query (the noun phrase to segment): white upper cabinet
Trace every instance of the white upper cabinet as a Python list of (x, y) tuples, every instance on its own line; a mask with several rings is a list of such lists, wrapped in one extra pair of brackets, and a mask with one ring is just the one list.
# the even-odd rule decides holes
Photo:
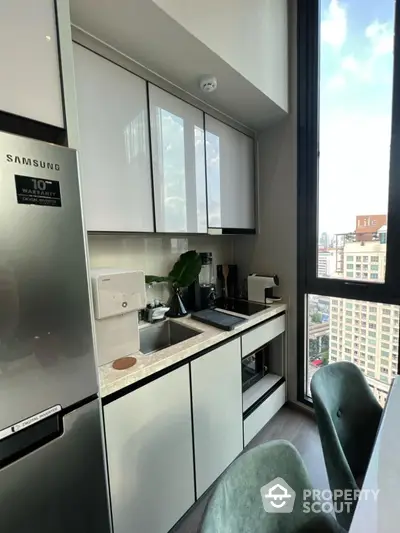
[(204, 140), (204, 115), (201, 111), (155, 86), (149, 85), (149, 93), (153, 171), (155, 206), (156, 232), (207, 233), (207, 223)]
[(255, 230), (255, 192), (254, 159), (254, 140), (210, 116), (206, 115), (205, 121), (206, 127), (207, 192), (208, 196), (208, 227), (220, 229)]
[(79, 160), (83, 197), (83, 209), (87, 231), (154, 232), (147, 103), (146, 84), (143, 80), (126, 70), (74, 43), (74, 54), (80, 140)]
[(0, 95), (0, 110), (9, 113), (62, 128), (64, 128), (64, 114), (63, 110), (57, 30), (54, 0), (2, 0), (0, 4), (0, 58), (1, 72)]

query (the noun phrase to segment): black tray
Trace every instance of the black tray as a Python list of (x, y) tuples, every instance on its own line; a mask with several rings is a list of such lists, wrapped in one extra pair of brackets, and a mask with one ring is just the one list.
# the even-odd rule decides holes
[(200, 322), (228, 331), (233, 330), (237, 326), (242, 323), (246, 321), (246, 319), (227, 314), (220, 311), (213, 310), (209, 309), (205, 309), (191, 314), (191, 318)]

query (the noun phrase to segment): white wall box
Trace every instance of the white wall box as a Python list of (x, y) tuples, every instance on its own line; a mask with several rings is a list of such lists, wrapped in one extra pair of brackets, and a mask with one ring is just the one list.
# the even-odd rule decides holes
[(122, 68), (79, 45), (74, 43), (74, 53), (80, 141), (79, 159), (83, 198), (83, 207), (87, 231), (154, 232), (147, 103), (146, 85), (145, 81)]
[(243, 449), (242, 397), (241, 364), (240, 339), (235, 339), (191, 362), (193, 418), (197, 497), (201, 496)]
[(138, 532), (167, 533), (194, 502), (194, 482), (189, 373), (189, 367), (186, 365), (104, 406), (105, 425), (114, 533)]
[(252, 138), (211, 117), (207, 114), (205, 118), (206, 132), (207, 189), (208, 201), (208, 227), (212, 229), (218, 229), (255, 230), (255, 190), (254, 167), (254, 142)]
[(204, 138), (204, 115), (201, 111), (180, 99), (155, 86), (150, 84), (149, 89), (149, 98), (151, 122), (151, 134), (156, 226), (156, 232), (207, 233), (207, 217), (205, 171)]
[(1, 73), (0, 96), (0, 110), (9, 113), (58, 127), (64, 129), (64, 116), (61, 83), (55, 4), (54, 0), (14, 0), (10, 1), (2, 1), (0, 7), (0, 55)]

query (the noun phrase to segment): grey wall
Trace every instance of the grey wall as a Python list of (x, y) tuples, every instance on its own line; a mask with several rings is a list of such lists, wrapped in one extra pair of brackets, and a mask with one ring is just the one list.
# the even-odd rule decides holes
[(241, 276), (246, 276), (249, 272), (266, 273), (278, 273), (282, 286), (275, 292), (284, 298), (289, 307), (288, 344), (289, 399), (296, 400), (297, 368), (296, 331), (297, 279), (297, 128), (296, 111), (297, 85), (296, 66), (296, 15), (293, 10), (295, 4), (293, 1), (290, 5), (290, 115), (279, 123), (269, 128), (260, 135), (258, 143), (259, 187), (258, 203), (259, 215), (259, 234), (255, 236), (241, 236), (234, 241), (234, 252)]
[(200, 2), (189, 2), (185, 0), (152, 0), (161, 8), (192, 34), (270, 98), (284, 110), (288, 110), (287, 87), (288, 56), (287, 43), (287, 0), (204, 0)]

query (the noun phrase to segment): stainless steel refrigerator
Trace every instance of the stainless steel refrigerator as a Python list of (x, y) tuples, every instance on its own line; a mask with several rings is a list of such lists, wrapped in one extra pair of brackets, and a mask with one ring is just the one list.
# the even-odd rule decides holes
[(69, 149), (0, 132), (0, 533), (109, 533), (110, 529), (102, 437), (101, 416), (94, 355), (76, 152)]

